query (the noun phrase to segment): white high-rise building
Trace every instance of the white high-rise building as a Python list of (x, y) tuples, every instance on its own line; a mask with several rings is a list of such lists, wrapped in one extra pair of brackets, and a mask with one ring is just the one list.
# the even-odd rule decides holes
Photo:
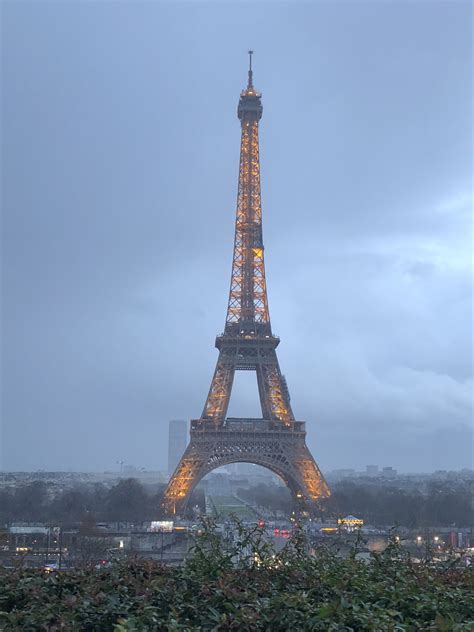
[(168, 461), (168, 473), (170, 477), (175, 469), (187, 446), (188, 440), (188, 423), (184, 420), (171, 420), (169, 424)]

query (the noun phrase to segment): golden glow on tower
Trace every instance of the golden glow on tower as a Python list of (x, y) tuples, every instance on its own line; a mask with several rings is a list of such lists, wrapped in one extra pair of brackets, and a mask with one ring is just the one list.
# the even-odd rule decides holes
[[(231, 280), (224, 333), (215, 339), (219, 355), (207, 398), (200, 418), (191, 422), (190, 442), (165, 491), (164, 505), (171, 514), (183, 508), (196, 484), (208, 473), (220, 466), (236, 462), (254, 463), (272, 470), (288, 485), (296, 502), (303, 504), (329, 495), (330, 491), (305, 442), (305, 423), (294, 419), (286, 381), (281, 372), (276, 352), (279, 340), (272, 332), (268, 306), (262, 231), (262, 210), (260, 180), (259, 123), (262, 116), (261, 94), (253, 87), (252, 54), (250, 50), (250, 63), (247, 88), (241, 92), (237, 113), (241, 126), (239, 174)], [(262, 415), (258, 418), (226, 418), (236, 369), (255, 371), (257, 381)]]
[(234, 372), (229, 370), (229, 367), (220, 358), (217, 363), (210, 389), (204, 408), (202, 417), (205, 419), (213, 420), (215, 424), (221, 423), (225, 416), (228, 405), (230, 394), (232, 387)]
[(260, 185), (260, 171), (258, 125), (258, 120), (243, 120), (242, 125), (239, 178), (234, 247), (231, 281), (226, 322), (232, 323), (253, 321), (257, 323), (269, 323), (269, 314), (265, 276), (264, 253), (262, 238), (262, 215)]

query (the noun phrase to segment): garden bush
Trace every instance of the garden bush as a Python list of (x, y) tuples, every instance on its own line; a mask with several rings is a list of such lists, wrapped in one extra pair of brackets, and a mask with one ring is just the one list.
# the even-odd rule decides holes
[(196, 539), (192, 555), (181, 567), (168, 567), (153, 561), (138, 559), (118, 560), (106, 568), (87, 567), (68, 571), (48, 573), (33, 569), (0, 569), (0, 630), (44, 631), (216, 631), (225, 630), (260, 631), (367, 631), (393, 632), (429, 630), (461, 632), (474, 631), (473, 571), (468, 568), (461, 568), (453, 561), (435, 564), (431, 561), (412, 562), (393, 541), (383, 553), (371, 555), (369, 560), (358, 560), (357, 547), (346, 559), (324, 547), (313, 549), (302, 532), (297, 531), (282, 551), (276, 554), (262, 528), (245, 529), (237, 523), (238, 536), (233, 543), (225, 542), (208, 524)]

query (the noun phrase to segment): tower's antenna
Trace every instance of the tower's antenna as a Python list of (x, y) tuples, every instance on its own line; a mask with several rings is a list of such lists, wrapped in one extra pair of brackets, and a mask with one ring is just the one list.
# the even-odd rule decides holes
[(249, 56), (249, 62), (248, 81), (248, 88), (253, 88), (253, 79), (252, 64), (252, 60), (253, 50), (249, 50), (248, 52)]

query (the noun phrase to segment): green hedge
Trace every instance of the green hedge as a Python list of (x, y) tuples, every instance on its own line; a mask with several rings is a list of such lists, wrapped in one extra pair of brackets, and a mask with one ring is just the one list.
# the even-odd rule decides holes
[(455, 562), (434, 565), (430, 562), (412, 563), (394, 542), (383, 553), (371, 556), (369, 561), (359, 561), (356, 549), (346, 560), (324, 548), (312, 550), (302, 534), (298, 533), (279, 554), (275, 553), (260, 529), (246, 530), (239, 525), (238, 543), (225, 545), (210, 528), (197, 538), (193, 557), (180, 568), (165, 567), (147, 560), (119, 561), (104, 569), (91, 568), (49, 574), (33, 569), (0, 570), (0, 630), (20, 630), (135, 631), (259, 630), (289, 632), (310, 631), (414, 631), (427, 630), (450, 631), (474, 631), (474, 590), (473, 573), (470, 569), (457, 567)]

